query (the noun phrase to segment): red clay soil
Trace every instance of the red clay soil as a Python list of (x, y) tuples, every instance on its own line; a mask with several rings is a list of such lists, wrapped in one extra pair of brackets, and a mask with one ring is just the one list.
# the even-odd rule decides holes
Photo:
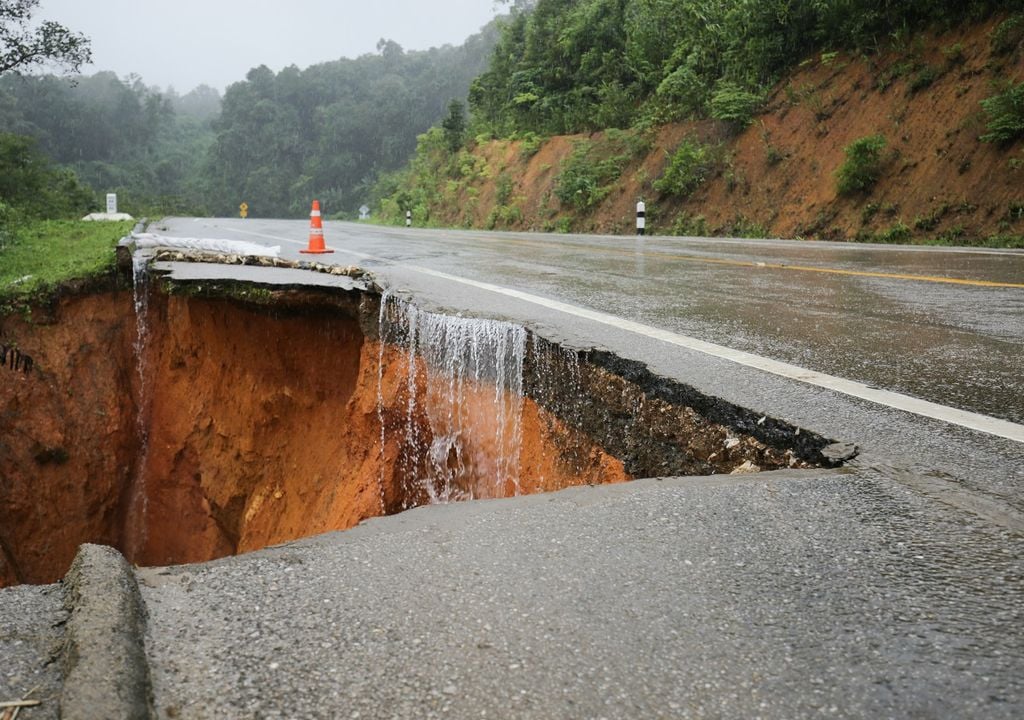
[[(962, 244), (994, 235), (1023, 235), (1024, 140), (1005, 146), (980, 141), (987, 119), (980, 102), (994, 94), (997, 83), (1024, 81), (1024, 51), (997, 56), (990, 47), (990, 33), (1003, 16), (983, 24), (919, 37), (906, 48), (867, 58), (846, 53), (812, 57), (772, 90), (765, 109), (748, 128), (734, 137), (723, 124), (691, 121), (662, 127), (654, 133), (651, 152), (630, 162), (598, 206), (583, 213), (561, 206), (553, 192), (560, 167), (578, 141), (588, 140), (600, 147), (607, 134), (552, 137), (531, 157), (521, 157), (522, 142), (497, 141), (481, 144), (474, 151), (487, 169), (455, 195), (439, 187), (444, 204), (430, 209), (435, 223), (502, 227), (540, 231), (567, 228), (583, 232), (632, 233), (636, 200), (647, 201), (648, 229), (657, 234), (693, 234), (703, 227), (708, 234), (739, 234), (843, 240), (880, 235), (904, 226), (917, 242), (945, 235)], [(714, 174), (688, 198), (662, 197), (653, 188), (673, 151), (687, 134), (717, 148)], [(841, 197), (836, 190), (836, 172), (845, 160), (844, 149), (855, 140), (880, 133), (888, 140), (883, 174), (871, 192)], [(503, 174), (513, 182), (503, 214), (497, 204), (496, 182)], [(920, 81), (930, 71), (935, 77), (929, 85)]]
[[(136, 412), (139, 389), (134, 351), (135, 319), (130, 293), (62, 300), (52, 321), (29, 323), (16, 316), (0, 318), (2, 334), (36, 359), (36, 369), (28, 376), (4, 370), (0, 382), (0, 584), (53, 582), (64, 574), (80, 542), (99, 542), (117, 546), (137, 565), (201, 561), (354, 525), (360, 520), (402, 507), (400, 427), (407, 421), (407, 353), (365, 339), (355, 318), (335, 309), (277, 313), (227, 300), (151, 295), (140, 420)], [(628, 480), (622, 465), (582, 435), (568, 430), (531, 401), (523, 399), (519, 492), (550, 490), (575, 484)], [(469, 414), (483, 414), (494, 402), (494, 388), (468, 389)], [(489, 467), (478, 467), (462, 480), (473, 495), (487, 497)], [(495, 448), (478, 447), (470, 455), (486, 458)], [(381, 453), (381, 416), (389, 441)], [(429, 443), (429, 429), (420, 427), (421, 437)], [(422, 383), (432, 382), (421, 368)]]
[(133, 350), (136, 329), (131, 294), (111, 292), (59, 300), (51, 312), (36, 309), (30, 319), (18, 314), (0, 318), (0, 337), (5, 344), (15, 343), (35, 361), (29, 375), (0, 367), (0, 586), (18, 582), (41, 583), (56, 580), (70, 564), (80, 542), (87, 541), (121, 546), (129, 489), (139, 445), (136, 424), (135, 387), (137, 379)]
[[(407, 352), (387, 347), (383, 355), (384, 369), (378, 385), (379, 344), (364, 339), (356, 321), (333, 314), (277, 318), (253, 313), (231, 301), (171, 298), (157, 310), (149, 353), (152, 397), (147, 397), (149, 442), (140, 476), (140, 508), (146, 521), (129, 536), (128, 556), (141, 565), (195, 562), (332, 530), (345, 529), (384, 511), (401, 507), (400, 448), (407, 411)], [(535, 405), (528, 402), (522, 444), (522, 492), (627, 479), (620, 463), (591, 446), (592, 464), (577, 469), (559, 461)], [(483, 483), (492, 467), (471, 468), (467, 484)], [(477, 393), (484, 409), (492, 405), (495, 390), (481, 388)], [(494, 447), (468, 448), (471, 456), (494, 457)], [(380, 416), (387, 429), (383, 457), (380, 446)], [(423, 417), (417, 418), (425, 446), (430, 440)], [(484, 431), (477, 436), (484, 445), (495, 434)], [(465, 401), (472, 405), (475, 393), (469, 392)]]

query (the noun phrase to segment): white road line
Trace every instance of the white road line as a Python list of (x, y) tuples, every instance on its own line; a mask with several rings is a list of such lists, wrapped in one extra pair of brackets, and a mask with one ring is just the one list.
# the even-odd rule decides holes
[[(334, 248), (339, 252), (413, 271), (447, 281), (454, 282), (524, 301), (536, 305), (719, 358), (776, 375), (921, 416), (930, 418), (984, 433), (1024, 443), (1024, 425), (930, 402), (899, 393), (871, 387), (862, 383), (834, 376), (737, 350), (579, 306), (484, 282), (472, 280), (424, 267), (397, 263), (358, 251)], [(307, 244), (286, 238), (231, 228), (223, 228), (236, 232), (299, 245)]]

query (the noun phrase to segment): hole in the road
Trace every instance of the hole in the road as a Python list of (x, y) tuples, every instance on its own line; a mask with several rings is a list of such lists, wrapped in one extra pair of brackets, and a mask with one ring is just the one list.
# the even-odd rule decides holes
[(0, 507), (0, 583), (50, 582), (64, 574), (80, 542), (116, 545), (137, 565), (202, 561), (355, 524), (366, 518), (433, 502), (508, 496), (652, 476), (749, 472), (816, 465), (826, 440), (653, 376), (642, 366), (597, 353), (578, 353), (552, 344), (513, 324), (424, 312), (409, 302), (368, 290), (270, 289), (242, 283), (180, 282), (149, 282), (145, 292), (110, 288), (61, 298), (48, 307), (0, 319), (3, 342), (15, 343), (36, 360), (31, 373), (5, 373), (0, 386)]

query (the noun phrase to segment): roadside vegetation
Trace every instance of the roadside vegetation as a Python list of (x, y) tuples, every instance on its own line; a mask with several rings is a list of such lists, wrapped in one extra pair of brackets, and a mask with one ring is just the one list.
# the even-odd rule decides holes
[[(1024, 222), (1012, 212), (1016, 195), (981, 213), (1000, 222), (979, 237), (968, 212), (939, 211), (956, 198), (935, 197), (935, 206), (902, 210), (897, 200), (879, 197), (893, 180), (925, 161), (904, 156), (906, 133), (898, 128), (915, 103), (956, 82), (956, 103), (971, 105), (943, 147), (927, 148), (931, 157), (950, 157), (954, 174), (970, 178), (974, 149), (951, 148), (958, 136), (1007, 154), (1000, 171), (1013, 180), (1024, 170), (1024, 80), (1019, 71), (1024, 50), (1024, 0), (966, 0), (959, 2), (864, 0), (500, 0), (510, 11), (459, 46), (409, 52), (382, 38), (375, 53), (304, 68), (255, 68), (223, 94), (202, 85), (183, 95), (110, 73), (74, 78), (20, 73), (16, 56), (0, 67), (0, 162), (0, 220), (10, 228), (15, 221), (65, 217), (98, 207), (102, 192), (118, 192), (120, 208), (135, 215), (235, 215), (244, 200), (252, 217), (305, 217), (315, 196), (329, 217), (354, 219), (362, 203), (371, 206), (374, 222), (403, 223), (408, 210), (417, 224), (624, 232), (633, 224), (628, 210), (611, 223), (600, 219), (609, 205), (649, 200), (648, 231), (754, 235), (772, 231), (778, 205), (756, 211), (748, 200), (753, 184), (794, 183), (794, 167), (837, 196), (785, 231), (788, 237), (1020, 245)], [(73, 71), (89, 58), (87, 40), (65, 29), (44, 42), (0, 0), (0, 28)], [(764, 120), (790, 112), (805, 114), (806, 134), (832, 139), (827, 160), (779, 142)], [(869, 96), (904, 98), (850, 138), (832, 117)], [(31, 152), (52, 162), (53, 179), (27, 200), (11, 158)], [(871, 78), (841, 100), (828, 87), (847, 66), (869, 67)], [(976, 62), (977, 44), (964, 44), (958, 30), (991, 21), (984, 68)], [(823, 71), (800, 85), (787, 81), (807, 66)], [(949, 33), (940, 50), (924, 47), (923, 35)], [(571, 149), (553, 156), (545, 148), (567, 134)], [(749, 137), (756, 132), (759, 169), (752, 172)], [(20, 0), (15, 5), (36, 9), (39, 0)], [(41, 214), (25, 205), (43, 203)]]
[[(548, 135), (657, 124), (696, 116), (713, 117), (744, 128), (761, 106), (765, 94), (787, 69), (816, 52), (844, 50), (873, 53), (893, 42), (905, 42), (926, 25), (952, 26), (1003, 9), (1021, 9), (1019, 0), (967, 0), (948, 4), (931, 0), (772, 0), (538, 0), (534, 3), (518, 3), (504, 26), (488, 70), (473, 82), (469, 97), (476, 133), (486, 132), (502, 138), (526, 130)], [(1013, 47), (1020, 25), (1012, 24), (1001, 35), (1000, 46)]]
[(888, 143), (883, 135), (874, 135), (856, 140), (844, 149), (846, 160), (837, 172), (837, 190), (840, 195), (853, 195), (859, 193), (867, 193), (878, 181), (882, 173), (884, 162), (883, 153)]
[(693, 193), (710, 175), (714, 169), (711, 149), (699, 141), (691, 137), (685, 137), (672, 156), (663, 174), (653, 185), (654, 189), (663, 195), (686, 197)]
[(131, 230), (132, 222), (89, 222), (77, 220), (33, 220), (23, 224), (0, 240), (0, 312), (19, 298), (44, 294), (67, 281), (104, 275), (114, 271), (116, 243)]
[(77, 219), (97, 206), (96, 194), (81, 184), (73, 172), (55, 166), (38, 150), (31, 139), (0, 132), (0, 310), (18, 298), (44, 292), (68, 280), (102, 274), (113, 269), (116, 242), (130, 230), (131, 223), (86, 222)]
[[(915, 103), (927, 103), (936, 86), (956, 96), (956, 125), (943, 129), (945, 147), (926, 148), (930, 157), (948, 157), (956, 176), (971, 177), (974, 154), (994, 145), (1008, 153), (995, 180), (1024, 170), (1024, 152), (1015, 152), (1024, 133), (1024, 85), (1018, 68), (1024, 52), (1024, 3), (1019, 0), (968, 0), (956, 3), (872, 0), (515, 0), (487, 68), (471, 85), (463, 144), (444, 146), (425, 133), (407, 170), (387, 176), (375, 187), (383, 222), (404, 222), (404, 210), (412, 208), (415, 223), (524, 227), (557, 231), (629, 232), (631, 207), (639, 198), (648, 200), (648, 232), (767, 235), (780, 212), (777, 203), (752, 215), (747, 197), (751, 186), (750, 134), (761, 136), (759, 182), (766, 186), (817, 181), (836, 195), (788, 231), (787, 236), (897, 243), (976, 244), (1005, 247), (1024, 246), (1023, 222), (1011, 212), (991, 223), (974, 211), (914, 207), (907, 218), (899, 200), (878, 198), (892, 192), (895, 180), (926, 161), (905, 155), (908, 132), (899, 128)], [(770, 114), (775, 128), (796, 109), (811, 116), (803, 132), (845, 152), (799, 156), (776, 141), (763, 119)], [(864, 102), (868, 92), (892, 109), (868, 119), (876, 125), (851, 138), (831, 119), (838, 111)], [(867, 77), (840, 99), (830, 87), (850, 65), (868, 69)], [(614, 147), (621, 137), (644, 138), (651, 156), (624, 154)], [(963, 31), (990, 21), (998, 17), (984, 43), (965, 45)], [(527, 164), (550, 143), (563, 149), (545, 163)], [(539, 201), (521, 181), (525, 173), (545, 186)], [(800, 85), (787, 80), (806, 69), (820, 68)], [(983, 208), (984, 218), (1001, 217), (1002, 207)], [(941, 47), (928, 48), (924, 37), (944, 37)], [(616, 205), (618, 219), (604, 219), (605, 207)], [(671, 137), (667, 145), (651, 149), (655, 137)], [(944, 195), (932, 201), (953, 206), (953, 198)], [(498, 149), (515, 146), (516, 158)], [(661, 133), (672, 125), (684, 132)], [(928, 122), (944, 121), (932, 112)], [(987, 90), (980, 99), (972, 88)]]
[(1024, 83), (1014, 85), (1010, 84), (1005, 85), (1005, 90), (982, 102), (982, 106), (988, 117), (987, 132), (980, 137), (982, 141), (1006, 145), (1011, 143), (1024, 135)]

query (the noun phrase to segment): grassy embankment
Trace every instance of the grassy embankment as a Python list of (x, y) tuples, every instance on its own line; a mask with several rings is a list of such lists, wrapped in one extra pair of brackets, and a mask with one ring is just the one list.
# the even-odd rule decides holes
[(0, 315), (18, 301), (49, 292), (66, 281), (98, 276), (113, 271), (115, 263), (115, 248), (118, 240), (131, 230), (133, 222), (93, 222), (62, 220), (39, 220), (18, 225), (0, 240)]

